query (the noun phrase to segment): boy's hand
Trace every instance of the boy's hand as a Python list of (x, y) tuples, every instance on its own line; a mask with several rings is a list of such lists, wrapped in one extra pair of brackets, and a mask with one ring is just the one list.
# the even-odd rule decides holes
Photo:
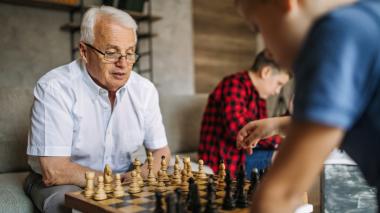
[(264, 139), (272, 136), (278, 134), (279, 129), (279, 125), (278, 118), (267, 118), (269, 119), (265, 119), (252, 121), (247, 124), (238, 132), (237, 137), (237, 145), (238, 149), (242, 149), (246, 150), (248, 154), (252, 154), (252, 150), (258, 143), (261, 139)]

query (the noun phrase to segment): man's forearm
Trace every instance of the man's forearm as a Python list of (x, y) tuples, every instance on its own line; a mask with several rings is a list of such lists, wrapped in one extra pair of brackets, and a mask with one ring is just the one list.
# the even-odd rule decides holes
[(97, 173), (95, 176), (102, 175), (102, 173), (80, 165), (71, 161), (68, 157), (41, 157), (39, 158), (42, 171), (43, 181), (46, 186), (61, 185), (69, 184), (72, 185), (76, 185), (81, 187), (85, 187), (85, 171), (93, 171)]
[(322, 167), (324, 161), (332, 150), (339, 145), (344, 133), (341, 129), (333, 128), (321, 125), (306, 122), (302, 123), (293, 124), (289, 127), (288, 136), (280, 148), (277, 158), (269, 170), (253, 198), (252, 212), (259, 213), (263, 212), (267, 213), (276, 212), (294, 212), (294, 210), (302, 199), (302, 195), (311, 186)]

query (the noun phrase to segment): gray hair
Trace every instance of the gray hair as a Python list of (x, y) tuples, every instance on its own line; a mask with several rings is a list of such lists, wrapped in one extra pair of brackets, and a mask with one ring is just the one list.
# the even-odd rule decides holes
[(134, 19), (127, 13), (121, 10), (108, 6), (102, 6), (98, 7), (93, 7), (91, 8), (84, 14), (83, 19), (81, 25), (81, 36), (80, 41), (87, 42), (85, 43), (93, 44), (93, 43), (95, 39), (94, 28), (96, 21), (96, 20), (99, 15), (103, 15), (111, 17), (116, 22), (124, 26), (125, 27), (130, 28), (134, 31), (136, 43), (137, 41), (137, 25)]

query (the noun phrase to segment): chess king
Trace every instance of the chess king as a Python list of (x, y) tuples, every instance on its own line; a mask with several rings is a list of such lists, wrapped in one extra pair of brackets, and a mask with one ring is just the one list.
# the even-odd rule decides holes
[[(71, 191), (76, 191), (85, 186), (85, 171), (91, 171), (95, 173), (94, 181), (102, 180), (106, 191), (112, 190), (112, 186), (108, 185), (112, 178), (107, 174), (101, 178), (101, 172), (107, 163), (115, 173), (121, 173), (121, 179), (130, 179), (131, 154), (142, 145), (151, 152), (155, 159), (159, 159), (163, 156), (170, 160), (170, 154), (158, 102), (158, 93), (155, 87), (151, 82), (131, 70), (139, 56), (135, 53), (137, 38), (136, 33), (137, 27), (136, 22), (125, 12), (111, 7), (103, 6), (89, 9), (84, 15), (81, 27), (81, 36), (79, 46), (80, 58), (68, 64), (56, 68), (48, 72), (39, 79), (34, 89), (34, 99), (31, 117), (31, 125), (27, 151), (29, 158), (29, 163), (33, 170), (26, 180), (26, 192), (31, 198), (37, 208), (42, 212), (64, 212), (68, 210), (64, 205), (64, 193)], [(141, 176), (146, 179), (148, 173), (147, 163), (141, 166)], [(152, 164), (152, 172), (156, 174), (160, 167), (159, 161)], [(97, 195), (98, 200), (104, 198), (102, 192)], [(91, 187), (88, 196), (93, 193)]]

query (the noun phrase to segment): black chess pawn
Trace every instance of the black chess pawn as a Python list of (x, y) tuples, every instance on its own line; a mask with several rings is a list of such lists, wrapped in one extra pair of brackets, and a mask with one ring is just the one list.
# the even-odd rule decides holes
[(180, 213), (184, 212), (185, 206), (184, 208), (184, 204), (182, 200), (182, 192), (180, 188), (176, 188), (178, 189), (175, 189), (176, 199), (175, 207), (176, 211), (176, 213)]
[(249, 186), (248, 192), (248, 196), (251, 197), (254, 193), (255, 192), (258, 185), (260, 181), (259, 172), (257, 168), (254, 168), (251, 173), (250, 188)]
[(154, 213), (164, 213), (163, 205), (162, 200), (162, 194), (160, 192), (156, 191), (155, 194), (156, 201), (156, 205), (155, 208)]
[(176, 213), (175, 198), (173, 194), (172, 193), (168, 193), (170, 194), (167, 194), (165, 198), (166, 206), (166, 213)]
[(235, 208), (235, 205), (234, 200), (232, 196), (232, 186), (231, 184), (232, 182), (229, 171), (226, 171), (225, 182), (226, 183), (225, 190), (225, 195), (223, 200), (222, 209), (225, 210), (231, 210)]
[(247, 197), (247, 196), (244, 189), (245, 181), (245, 170), (243, 166), (240, 166), (240, 168), (238, 172), (237, 178), (236, 193), (235, 191), (236, 207), (239, 208), (245, 208), (248, 206)]
[(199, 193), (198, 186), (194, 181), (189, 181), (189, 185), (191, 185), (191, 188), (189, 189), (188, 200), (187, 207), (188, 205), (188, 210), (192, 212), (193, 213), (200, 213), (201, 208), (200, 197)]
[(195, 183), (195, 181), (193, 177), (190, 177), (188, 180), (188, 193), (186, 201), (186, 203), (190, 203), (191, 198), (192, 198), (191, 196), (192, 192), (194, 189), (194, 187), (193, 187)]
[(217, 209), (215, 205), (214, 206), (215, 198), (215, 188), (214, 184), (213, 177), (211, 177), (208, 179), (207, 188), (207, 203), (205, 208), (204, 213), (216, 213), (217, 211)]

